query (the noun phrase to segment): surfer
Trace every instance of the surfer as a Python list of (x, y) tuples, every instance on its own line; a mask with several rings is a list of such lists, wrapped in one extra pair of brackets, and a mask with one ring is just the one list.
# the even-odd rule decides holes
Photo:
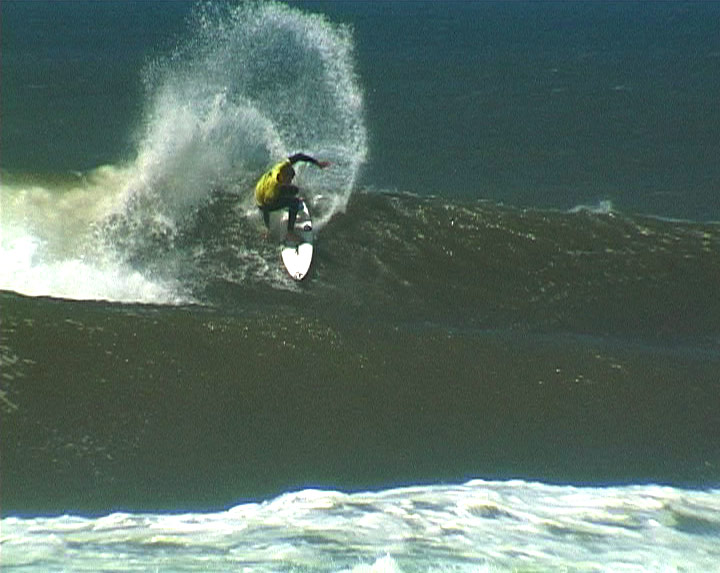
[(257, 206), (262, 212), (265, 226), (269, 228), (270, 220), (270, 212), (288, 207), (289, 218), (287, 224), (287, 232), (292, 233), (301, 201), (298, 197), (299, 188), (291, 183), (296, 174), (293, 165), (299, 162), (309, 162), (322, 169), (327, 167), (331, 164), (326, 161), (319, 161), (308, 155), (301, 153), (297, 153), (276, 164), (258, 180), (255, 189), (255, 198)]

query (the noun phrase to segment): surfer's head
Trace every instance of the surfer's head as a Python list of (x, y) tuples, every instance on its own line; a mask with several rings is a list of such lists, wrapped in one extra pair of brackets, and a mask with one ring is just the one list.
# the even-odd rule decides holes
[(290, 184), (295, 176), (295, 171), (290, 163), (284, 163), (277, 173), (277, 181), (281, 184)]

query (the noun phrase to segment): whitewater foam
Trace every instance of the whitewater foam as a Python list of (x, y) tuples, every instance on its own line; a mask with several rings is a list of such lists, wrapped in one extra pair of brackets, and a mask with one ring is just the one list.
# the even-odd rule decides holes
[(13, 291), (30, 296), (48, 296), (84, 300), (108, 300), (122, 302), (173, 304), (189, 301), (171, 281), (153, 280), (125, 263), (112, 249), (108, 249), (97, 237), (97, 223), (117, 210), (122, 198), (126, 173), (124, 169), (102, 167), (71, 183), (3, 183), (0, 246), (0, 259), (3, 263), (0, 273), (0, 289)]
[(599, 215), (607, 215), (612, 214), (615, 210), (613, 203), (609, 200), (600, 200), (597, 204), (593, 205), (581, 204), (569, 209), (568, 213), (587, 213)]
[(519, 481), (497, 482), (476, 480), (465, 484), (416, 486), (366, 493), (347, 494), (334, 491), (307, 490), (285, 494), (266, 503), (248, 503), (220, 513), (189, 513), (176, 515), (116, 513), (95, 519), (71, 516), (3, 519), (3, 560), (10, 570), (34, 571), (71, 565), (84, 570), (152, 570), (156, 567), (176, 571), (243, 569), (258, 571), (300, 570), (321, 572), (476, 571), (718, 571), (718, 491), (693, 491), (652, 485), (602, 488), (557, 486)]

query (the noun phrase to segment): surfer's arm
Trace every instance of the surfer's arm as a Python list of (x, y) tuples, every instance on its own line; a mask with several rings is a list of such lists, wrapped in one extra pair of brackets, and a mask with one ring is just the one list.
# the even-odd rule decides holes
[(322, 169), (330, 165), (330, 163), (326, 161), (319, 161), (312, 157), (308, 155), (301, 153), (296, 153), (288, 158), (289, 162), (293, 165), (299, 162), (306, 162), (311, 163)]

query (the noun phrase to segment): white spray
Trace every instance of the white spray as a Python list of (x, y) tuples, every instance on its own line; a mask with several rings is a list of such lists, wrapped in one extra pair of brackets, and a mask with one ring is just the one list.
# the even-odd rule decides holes
[(350, 29), (314, 15), (275, 3), (247, 3), (234, 7), (201, 4), (188, 25), (188, 38), (174, 52), (149, 64), (143, 72), (145, 91), (143, 120), (137, 131), (136, 158), (127, 164), (106, 166), (65, 179), (63, 184), (4, 178), (2, 186), (2, 228), (0, 288), (30, 295), (174, 304), (192, 300), (192, 294), (174, 270), (188, 261), (168, 261), (179, 227), (219, 191), (236, 195), (239, 203), (250, 208), (253, 182), (269, 164), (299, 150), (332, 161), (332, 170), (299, 170), (298, 183), (316, 200), (316, 228), (321, 228), (335, 213), (345, 208), (366, 153), (362, 94), (354, 71)]

